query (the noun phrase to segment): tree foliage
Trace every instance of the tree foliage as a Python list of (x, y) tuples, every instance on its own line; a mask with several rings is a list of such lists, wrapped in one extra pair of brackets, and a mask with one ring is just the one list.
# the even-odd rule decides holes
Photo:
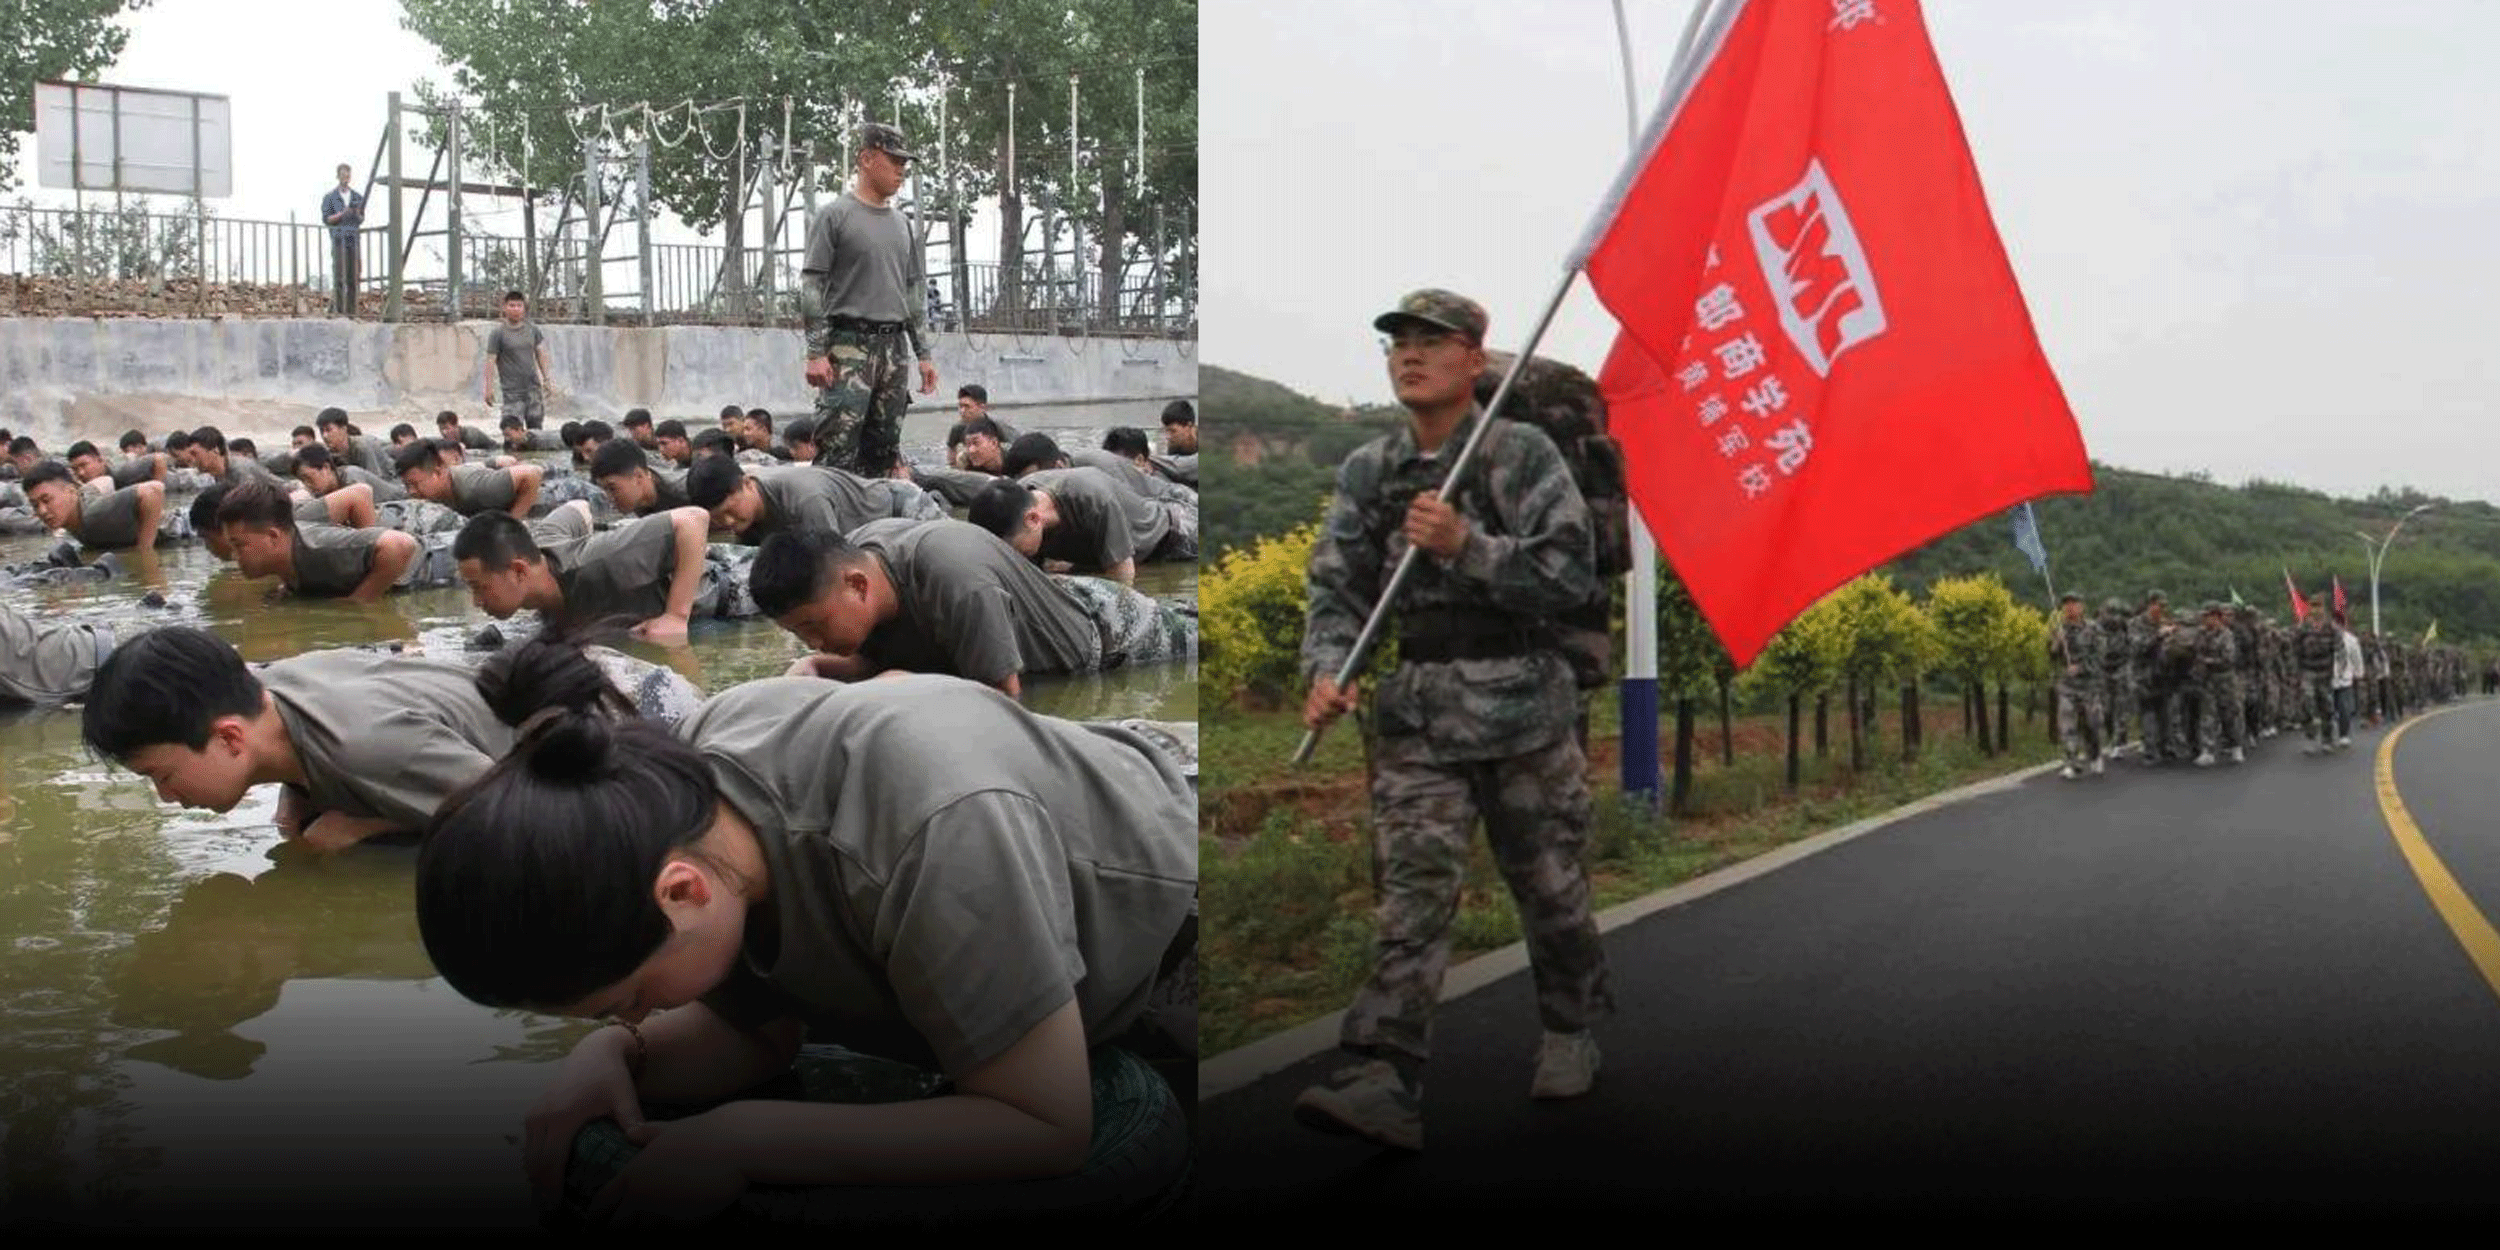
[[(1153, 241), (1152, 207), (1195, 221), (1196, 139), (1195, 0), (1020, 0), (928, 6), (892, 0), (855, 0), (840, 6), (764, 0), (659, 0), (651, 4), (473, 3), (468, 0), (404, 0), (406, 26), (433, 44), (453, 68), (453, 84), (517, 166), (524, 124), (532, 137), (526, 167), (513, 170), (536, 188), (578, 183), (584, 163), (574, 110), (606, 105), (612, 118), (645, 103), (661, 111), (651, 154), (652, 200), (700, 230), (724, 223), (743, 195), (730, 154), (740, 135), (734, 111), (666, 113), (689, 99), (700, 105), (745, 98), (750, 183), (766, 136), (783, 131), (785, 99), (794, 144), (814, 143), (822, 191), (837, 191), (849, 182), (848, 132), (853, 121), (894, 120), (928, 160), (916, 167), (912, 189), (924, 218), (942, 215), (949, 173), (964, 205), (1007, 192), (1044, 195), (1086, 224), (1089, 245), (1109, 235), (1135, 246)], [(1005, 183), (1008, 81), (1016, 82), (1014, 185)], [(1137, 69), (1146, 71), (1145, 161), (1138, 176)], [(1183, 264), (1194, 255), (1177, 221), (1167, 220), (1167, 252)], [(1010, 201), (1001, 262), (1016, 265), (1018, 206)], [(1077, 75), (1076, 170), (1070, 170), (1068, 82)], [(951, 159), (945, 169), (936, 162), (941, 83)]]
[(33, 129), (35, 85), (40, 81), (85, 81), (118, 58), (132, 32), (117, 20), (123, 13), (143, 9), (150, 0), (23, 0), (0, 11), (0, 95), (0, 162), (0, 194), (16, 190), (15, 167), (23, 136)]

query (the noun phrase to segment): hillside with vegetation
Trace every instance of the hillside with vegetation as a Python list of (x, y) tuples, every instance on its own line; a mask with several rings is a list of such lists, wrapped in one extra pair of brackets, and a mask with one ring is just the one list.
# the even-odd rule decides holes
[[(2342, 578), (2357, 628), (2368, 629), (2369, 572), (2361, 532), (2380, 535), (2418, 504), (2434, 506), (2409, 522), (2382, 565), (2381, 610), (2387, 633), (2417, 639), (2436, 620), (2441, 641), (2500, 640), (2500, 509), (2482, 500), (2453, 500), (2391, 487), (2364, 498), (2340, 498), (2296, 485), (2256, 479), (2240, 484), (2139, 472), (2094, 462), (2094, 492), (2039, 500), (2034, 505), (2057, 589), (2137, 603), (2149, 589), (2162, 589), (2174, 605), (2238, 595), (2280, 619), (2290, 619), (2283, 574), (2288, 570), (2305, 591), (2325, 591), (2330, 575)], [(1265, 379), (1203, 366), (1202, 533), (1211, 557), (1293, 529), (1319, 517), (1344, 454), (1402, 419), (1392, 405), (1342, 410)], [(2043, 580), (2012, 544), (2008, 518), (1999, 514), (1953, 532), (1876, 570), (1916, 597), (1943, 579), (1991, 572), (2017, 593), (2045, 603)]]

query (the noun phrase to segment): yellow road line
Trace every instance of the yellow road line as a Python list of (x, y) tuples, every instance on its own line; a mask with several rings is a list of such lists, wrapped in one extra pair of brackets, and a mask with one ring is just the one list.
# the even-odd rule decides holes
[(2375, 778), (2378, 801), (2393, 837), (2432, 904), (2496, 994), (2500, 994), (2500, 933), (2476, 906), (2430, 846), (2399, 796), (2392, 771), (2395, 745), (2410, 728), (2433, 716), (2464, 709), (2452, 706), (2399, 724), (2383, 739), (2375, 760)]

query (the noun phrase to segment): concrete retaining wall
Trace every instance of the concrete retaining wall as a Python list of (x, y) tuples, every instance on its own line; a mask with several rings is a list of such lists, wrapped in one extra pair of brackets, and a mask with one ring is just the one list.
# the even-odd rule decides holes
[[(133, 426), (153, 435), (208, 424), (270, 444), (330, 405), (343, 408), (369, 433), (380, 437), (395, 422), (408, 421), (430, 434), (432, 415), (448, 407), (490, 427), (500, 413), (483, 405), (481, 351), (492, 322), (392, 325), (329, 319), (0, 318), (0, 422), (55, 448), (84, 437), (105, 445)], [(795, 330), (688, 326), (633, 328), (545, 325), (554, 377), (546, 414), (549, 429), (565, 420), (618, 419), (628, 408), (647, 407), (656, 417), (711, 418), (727, 402), (792, 414), (813, 410), (814, 393), (803, 381), (803, 340)], [(914, 395), (914, 407), (952, 408), (955, 387), (979, 382), (997, 407), (1193, 397), (1198, 383), (1196, 342), (945, 334), (931, 336), (940, 380), (936, 395)]]

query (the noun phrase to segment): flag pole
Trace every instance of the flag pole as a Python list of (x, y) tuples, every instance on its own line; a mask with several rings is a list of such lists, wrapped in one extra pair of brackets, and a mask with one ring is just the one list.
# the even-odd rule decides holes
[[(1644, 136), (1622, 168), (1579, 243), (1567, 259), (1560, 279), (1522, 348), (1513, 359), (1491, 401), (1484, 406), (1488, 418), (1476, 424), (1437, 495), (1445, 503), (1451, 498), (1492, 420), (1541, 340), (1603, 231), (1615, 215), (1650, 152), (1662, 141), (1669, 123), (1691, 87), (1700, 57), (1689, 54), (1677, 65)], [(1410, 546), (1400, 561), (1336, 678), (1336, 686), (1342, 691), (1363, 665), (1389, 610), (1411, 572), (1419, 550)], [(1717, 4), (1708, 24), (1714, 44), (1744, 4), (1744, 0)], [(1309, 761), (1322, 731), (1308, 729), (1290, 762), (1297, 765)], [(1703, 24), (1697, 16), (1688, 23), (1697, 29)], [(1713, 8), (1708, 0), (1700, 8)]]
[[(1644, 518), (1635, 504), (1628, 513), (1632, 566), (1625, 576), (1626, 630), (1626, 664), (1619, 689), (1620, 781), (1624, 797), (1640, 796), (1654, 808), (1661, 792), (1657, 628), (1658, 548)], [(1614, 0), (1613, 7), (1623, 71), (1628, 146), (1637, 153), (1641, 135), (1632, 45), (1623, 0)], [(1704, 18), (1716, 0), (1695, 0), (1670, 60), (1669, 82), (1680, 73), (1690, 54)]]

